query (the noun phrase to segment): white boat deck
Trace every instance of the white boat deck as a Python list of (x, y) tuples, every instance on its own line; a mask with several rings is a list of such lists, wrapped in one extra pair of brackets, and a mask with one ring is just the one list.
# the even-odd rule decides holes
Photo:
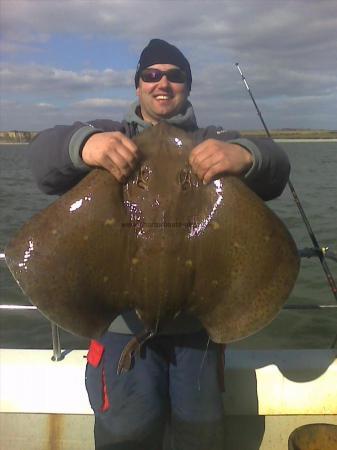
[[(336, 350), (262, 350), (258, 351), (236, 350), (228, 348), (226, 352), (225, 386), (226, 391), (223, 397), (226, 414), (227, 448), (231, 450), (286, 450), (288, 436), (294, 428), (306, 423), (324, 422), (337, 424), (337, 359)], [(64, 359), (58, 362), (51, 361), (52, 352), (47, 350), (11, 350), (1, 349), (0, 354), (0, 417), (1, 421), (0, 436), (0, 449), (5, 450), (38, 450), (42, 449), (81, 450), (93, 449), (93, 418), (84, 385), (85, 359), (85, 351), (78, 350), (69, 352)]]

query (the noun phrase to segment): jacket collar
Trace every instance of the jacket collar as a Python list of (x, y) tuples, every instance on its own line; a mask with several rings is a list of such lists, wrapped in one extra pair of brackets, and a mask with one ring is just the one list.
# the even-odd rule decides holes
[[(168, 123), (184, 129), (188, 131), (194, 130), (198, 128), (197, 123), (192, 104), (188, 100), (187, 102), (186, 109), (181, 113), (177, 115), (165, 120)], [(137, 133), (140, 133), (152, 125), (143, 120), (136, 112), (139, 111), (139, 102), (135, 100), (131, 105), (129, 110), (125, 116), (125, 120), (137, 129)]]

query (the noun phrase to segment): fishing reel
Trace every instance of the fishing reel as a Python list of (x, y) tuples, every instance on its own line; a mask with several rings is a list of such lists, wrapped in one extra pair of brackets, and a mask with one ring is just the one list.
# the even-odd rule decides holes
[(333, 261), (337, 263), (337, 254), (329, 249), (329, 247), (322, 247), (318, 249), (314, 248), (310, 248), (306, 247), (307, 248), (299, 249), (299, 255), (302, 259), (303, 257), (307, 258), (310, 258), (315, 257), (322, 258), (324, 257)]

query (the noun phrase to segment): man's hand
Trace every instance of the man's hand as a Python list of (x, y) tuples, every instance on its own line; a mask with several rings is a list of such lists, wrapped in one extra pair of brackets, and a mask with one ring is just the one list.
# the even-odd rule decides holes
[(134, 169), (139, 158), (139, 154), (136, 146), (134, 142), (126, 136), (119, 132), (105, 132), (92, 135), (85, 144), (82, 151), (82, 159), (87, 165), (97, 167), (102, 167), (108, 170), (120, 182), (124, 182), (126, 179)]
[(238, 144), (228, 143), (213, 139), (207, 139), (193, 149), (190, 155), (189, 162), (193, 170), (201, 181), (205, 184), (209, 183), (210, 181), (218, 178), (223, 175), (227, 174), (239, 176), (247, 172), (251, 167), (253, 163), (253, 158), (250, 152)]

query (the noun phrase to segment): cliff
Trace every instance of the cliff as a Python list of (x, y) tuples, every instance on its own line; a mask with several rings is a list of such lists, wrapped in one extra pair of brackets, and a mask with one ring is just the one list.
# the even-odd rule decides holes
[[(275, 139), (337, 139), (337, 130), (312, 130), (282, 129), (280, 130), (271, 130), (271, 136)], [(8, 144), (29, 143), (37, 134), (37, 132), (29, 131), (21, 131), (13, 130), (11, 131), (0, 131), (0, 144)], [(252, 130), (250, 131), (246, 130), (240, 132), (243, 137), (265, 137), (266, 135), (265, 130)]]
[[(275, 130), (270, 130), (271, 137), (274, 139), (321, 139), (337, 139), (337, 131), (333, 130), (306, 129), (277, 129)], [(247, 137), (266, 137), (266, 132), (263, 130), (252, 130), (250, 131), (246, 130), (240, 132), (242, 136)]]
[(35, 137), (37, 133), (36, 132), (28, 131), (19, 131), (14, 130), (10, 131), (0, 131), (0, 143), (4, 143), (8, 144), (13, 143), (28, 143)]

